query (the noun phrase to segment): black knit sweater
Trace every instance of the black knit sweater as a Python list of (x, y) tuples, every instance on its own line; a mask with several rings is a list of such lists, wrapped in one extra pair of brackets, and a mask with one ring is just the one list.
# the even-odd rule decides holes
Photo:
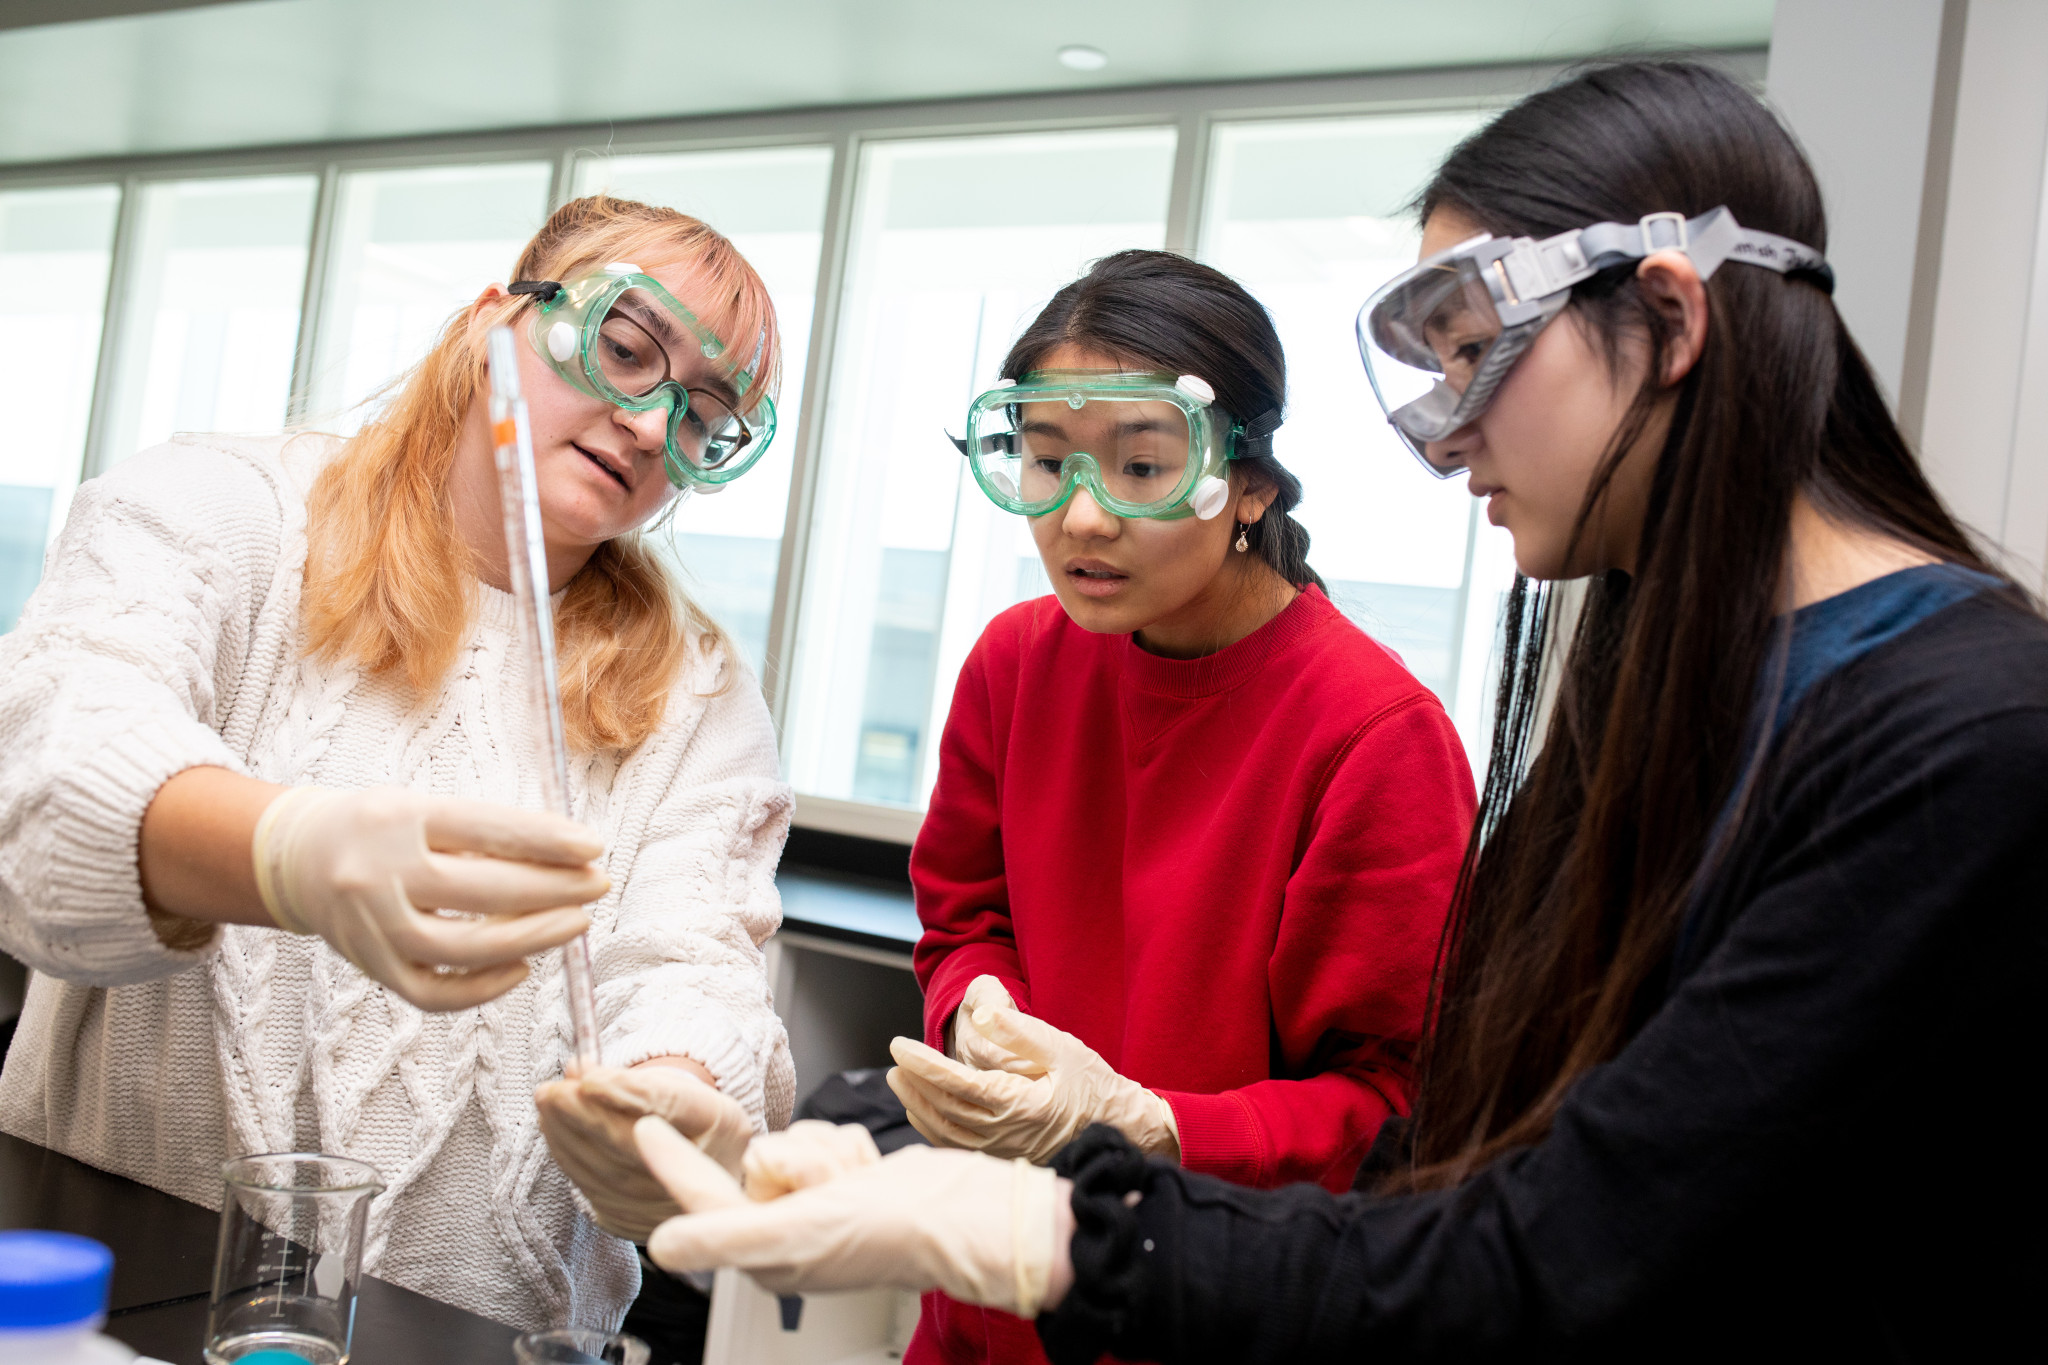
[(1667, 995), (1617, 1057), (1579, 1080), (1545, 1141), (1502, 1159), (1454, 1190), (1407, 1196), (1334, 1195), (1310, 1186), (1258, 1192), (1137, 1159), (1109, 1129), (1091, 1129), (1058, 1162), (1077, 1182), (1076, 1288), (1039, 1329), (1057, 1365), (1093, 1361), (1100, 1352), (1163, 1362), (1683, 1359), (1931, 1360), (2048, 1358), (2040, 1295), (2048, 1284), (2048, 1169), (2034, 1095), (2048, 1064), (2048, 626), (1991, 593), (1945, 608), (1822, 681), (1798, 705), (1773, 748), (1730, 852), (1704, 882)]

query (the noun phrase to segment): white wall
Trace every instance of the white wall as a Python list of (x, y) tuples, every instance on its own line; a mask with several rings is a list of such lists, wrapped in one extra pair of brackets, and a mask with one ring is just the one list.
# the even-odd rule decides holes
[(1940, 264), (1920, 434), (1924, 466), (1964, 521), (2005, 548), (2015, 569), (2039, 586), (2048, 560), (2048, 423), (2041, 390), (2048, 384), (2048, 263), (2043, 260), (2043, 177), (2048, 165), (2048, 4), (2038, 0), (1970, 0), (1963, 41)]
[(1839, 306), (1888, 390), (1933, 482), (1961, 518), (2006, 556), (2010, 568), (2035, 588), (2048, 587), (2048, 222), (2044, 224), (2044, 179), (2048, 179), (2048, 4), (2041, 0), (1779, 0), (1774, 19), (1767, 92), (1809, 151), (1827, 197)]
[(1766, 93), (1803, 143), (1824, 188), (1831, 237), (1826, 250), (1837, 276), (1836, 303), (1893, 400), (1897, 401), (1905, 360), (1930, 134), (1936, 99), (1936, 70), (1944, 7), (1941, 0), (1780, 0), (1775, 9)]

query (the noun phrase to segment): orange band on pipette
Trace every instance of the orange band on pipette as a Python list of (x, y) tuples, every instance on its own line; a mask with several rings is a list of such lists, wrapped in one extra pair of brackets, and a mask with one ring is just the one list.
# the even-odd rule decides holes
[(513, 419), (507, 418), (494, 424), (492, 428), (493, 441), (498, 447), (509, 446), (516, 444), (516, 425)]

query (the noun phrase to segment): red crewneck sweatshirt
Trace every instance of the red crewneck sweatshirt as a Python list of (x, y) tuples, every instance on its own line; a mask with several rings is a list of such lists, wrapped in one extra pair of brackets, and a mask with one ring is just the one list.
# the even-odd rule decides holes
[[(1434, 696), (1311, 586), (1262, 629), (1207, 658), (1177, 661), (1145, 653), (1130, 637), (1092, 634), (1073, 624), (1052, 596), (1017, 605), (991, 622), (960, 672), (942, 742), (939, 777), (910, 864), (924, 934), (914, 955), (934, 1047), (970, 981), (984, 972), (1000, 978), (1021, 1009), (1081, 1038), (1120, 1073), (1160, 1093), (1173, 1105), (1185, 1167), (1253, 1186), (1312, 1181), (1342, 1190), (1386, 1116), (1407, 1112), (1430, 969), (1476, 806), (1470, 769), (1457, 734)], [(907, 1362), (1043, 1361), (1030, 1324), (931, 1295)]]

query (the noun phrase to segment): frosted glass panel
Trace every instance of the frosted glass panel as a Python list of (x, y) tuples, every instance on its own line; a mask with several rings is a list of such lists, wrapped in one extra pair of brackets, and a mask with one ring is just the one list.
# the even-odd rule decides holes
[(864, 149), (806, 576), (786, 757), (798, 791), (825, 797), (921, 807), (935, 774), (936, 744), (960, 664), (989, 619), (1017, 601), (1049, 592), (1024, 519), (1000, 511), (978, 491), (945, 431), (957, 431), (973, 394), (993, 380), (1008, 347), (1054, 292), (1111, 251), (1162, 246), (1175, 134), (1168, 128), (874, 143)]
[(180, 431), (274, 432), (285, 422), (297, 338), (317, 180), (309, 175), (154, 183), (143, 187), (133, 274), (121, 308), (123, 364), (100, 457), (111, 465)]
[(746, 475), (714, 496), (692, 496), (679, 505), (663, 541), (693, 598), (730, 631), (757, 675), (763, 667), (799, 422), (833, 153), (826, 146), (587, 158), (578, 166), (576, 193), (604, 192), (676, 209), (701, 219), (728, 237), (760, 274), (774, 302), (784, 350), (776, 437), (767, 454)]
[(0, 445), (0, 631), (11, 629), (39, 578), (44, 553), (79, 477), (99, 347), (119, 190), (108, 186), (0, 192), (0, 294), (0, 406), (8, 415), (8, 436)]
[(1440, 113), (1225, 124), (1215, 128), (1202, 257), (1242, 282), (1271, 311), (1286, 351), (1289, 373), (1287, 418), (1275, 441), (1276, 456), (1302, 478), (1306, 496), (1296, 515), (1312, 533), (1311, 564), (1328, 580), (1335, 600), (1360, 626), (1393, 649), (1445, 701), (1478, 764), (1488, 742), (1493, 665), (1489, 657), (1500, 599), (1514, 577), (1508, 537), (1485, 522), (1462, 480), (1440, 481), (1428, 475), (1389, 429), (1359, 362), (1354, 331), (1356, 312), (1375, 287), (1415, 262), (1420, 228), (1407, 207), (1449, 149), (1487, 117), (1477, 112)]
[(338, 187), (327, 283), (306, 412), (309, 425), (351, 435), (373, 416), (386, 386), (422, 359), (450, 317), (494, 282), (506, 283), (518, 254), (545, 219), (551, 168), (544, 161), (355, 172), (343, 175)]

